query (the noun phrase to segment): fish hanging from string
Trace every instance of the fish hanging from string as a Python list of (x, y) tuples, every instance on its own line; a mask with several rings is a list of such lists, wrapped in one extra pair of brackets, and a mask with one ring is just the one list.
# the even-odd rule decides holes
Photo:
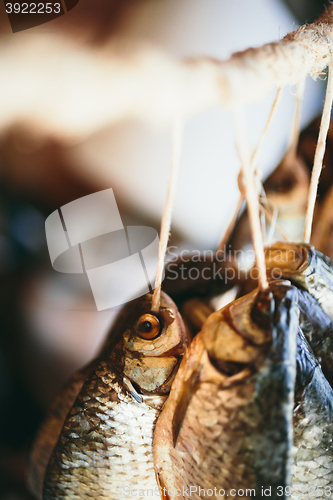
[[(300, 116), (301, 104), (304, 92), (304, 79), (297, 87), (295, 102), (295, 107), (290, 139), (287, 151), (280, 163), (261, 186), (260, 207), (263, 216), (263, 220), (267, 219), (270, 225), (267, 231), (265, 222), (263, 228), (264, 239), (266, 244), (283, 238), (287, 240), (291, 238), (295, 241), (300, 241), (302, 237), (309, 189), (309, 174), (305, 164), (297, 154), (297, 146), (300, 129)], [(251, 242), (251, 235), (247, 210), (243, 212), (237, 220), (242, 204), (238, 204), (233, 222), (227, 235), (222, 241), (234, 252), (247, 249)], [(252, 155), (252, 167), (255, 171), (255, 163), (261, 144), (279, 101), (277, 97), (273, 104), (272, 110), (259, 144)], [(255, 177), (259, 180), (258, 172)]]
[(30, 482), (37, 497), (46, 500), (75, 499), (119, 499), (127, 491), (152, 488), (157, 488), (152, 452), (153, 430), (158, 416), (171, 388), (172, 383), (190, 339), (176, 305), (168, 295), (161, 291), (162, 272), (171, 221), (171, 213), (176, 183), (176, 176), (180, 158), (181, 135), (178, 123), (174, 130), (173, 153), (170, 185), (162, 221), (158, 266), (154, 291), (124, 306), (99, 357), (86, 368), (74, 376), (52, 406), (48, 417), (40, 429), (31, 451)]
[[(68, 403), (61, 410), (55, 405), (48, 420), (41, 429), (32, 452), (32, 459), (37, 462), (37, 478), (40, 483), (34, 485), (40, 497), (46, 500), (68, 498), (98, 498), (116, 499), (122, 496), (127, 489), (156, 488), (152, 449), (153, 429), (157, 418), (170, 390), (173, 379), (189, 342), (189, 338), (177, 309), (172, 300), (161, 292), (159, 314), (151, 313), (152, 295), (148, 294), (126, 307), (111, 334), (111, 338), (97, 360), (75, 377), (58, 398), (58, 402), (64, 400)], [(44, 463), (37, 461), (44, 454)]]
[(262, 497), (262, 488), (273, 491), (271, 498), (286, 498), (291, 481), (293, 404), (296, 369), (296, 339), (299, 315), (296, 289), (284, 284), (271, 284), (266, 292), (256, 291), (237, 300), (209, 316), (185, 355), (172, 387), (170, 395), (158, 420), (154, 436), (154, 454), (156, 471), (161, 488), (165, 488), (165, 498), (176, 499), (179, 491), (187, 491), (192, 485), (191, 496), (196, 499), (202, 498), (199, 488), (215, 499), (232, 495), (239, 500), (246, 490), (258, 499)]

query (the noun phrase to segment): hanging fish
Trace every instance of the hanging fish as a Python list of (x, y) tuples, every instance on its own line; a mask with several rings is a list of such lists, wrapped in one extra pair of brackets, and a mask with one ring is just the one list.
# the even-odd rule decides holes
[(297, 305), (297, 290), (281, 282), (270, 285), (269, 293), (256, 291), (235, 301), (210, 316), (186, 353), (176, 377), (169, 397), (157, 423), (154, 438), (154, 453), (156, 472), (164, 498), (173, 499), (188, 495), (195, 499), (203, 498), (205, 494), (213, 499), (231, 497), (238, 499), (248, 495), (259, 497), (263, 496), (262, 489), (271, 488), (271, 498), (287, 498), (286, 488), (291, 482), (292, 421), (296, 364), (296, 339), (299, 313)]
[(43, 500), (80, 499), (118, 499), (135, 489), (137, 498), (145, 497), (145, 493), (138, 490), (157, 489), (152, 450), (153, 431), (156, 420), (167, 397), (182, 357), (189, 343), (189, 337), (177, 308), (172, 300), (162, 292), (160, 310), (157, 315), (151, 312), (152, 295), (148, 294), (125, 307), (111, 334), (99, 358), (73, 380), (58, 400), (67, 399), (62, 410), (57, 405), (37, 438), (32, 454), (33, 458), (43, 457), (43, 465), (32, 465), (35, 491)]
[(297, 339), (297, 372), (295, 396), (294, 423), (294, 452), (292, 469), (292, 498), (303, 500), (310, 498), (329, 498), (333, 490), (333, 444), (332, 440), (333, 430), (333, 392), (332, 388), (324, 376), (318, 362), (314, 356), (301, 330), (300, 330)]

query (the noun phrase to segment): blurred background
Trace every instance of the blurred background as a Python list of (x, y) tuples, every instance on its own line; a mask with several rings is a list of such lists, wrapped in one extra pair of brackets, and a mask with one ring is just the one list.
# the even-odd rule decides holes
[[(26, 452), (47, 407), (61, 386), (72, 373), (96, 355), (117, 311), (113, 310), (97, 312), (90, 290), (80, 276), (60, 274), (52, 269), (45, 241), (45, 219), (54, 210), (71, 201), (102, 189), (113, 188), (124, 224), (153, 226), (158, 230), (166, 194), (170, 162), (170, 131), (165, 128), (153, 128), (143, 121), (126, 120), (95, 131), (83, 139), (62, 141), (46, 132), (43, 126), (33, 128), (23, 121), (16, 120), (1, 129), (0, 144), (0, 500), (21, 500), (31, 498), (25, 486), (24, 472)], [(0, 44), (18, 43), (24, 56), (27, 41), (32, 37), (42, 45), (51, 35), (77, 42), (83, 53), (91, 47), (101, 50), (112, 40), (127, 40), (134, 45), (145, 42), (158, 47), (174, 58), (204, 56), (227, 59), (232, 53), (279, 39), (302, 24), (314, 21), (324, 10), (325, 2), (316, 0), (171, 0), (80, 0), (77, 6), (65, 15), (46, 24), (13, 34), (2, 2), (0, 6)], [(239, 164), (235, 149), (230, 112), (213, 109), (199, 114), (186, 122), (179, 180), (173, 218), (172, 242), (182, 249), (215, 249), (231, 217), (238, 198), (237, 179)], [(284, 154), (289, 139), (294, 108), (295, 89), (285, 88), (278, 111), (270, 129), (258, 162), (265, 178), (277, 165)], [(249, 140), (252, 147), (258, 142), (275, 96), (276, 88), (262, 102), (246, 106), (246, 117)], [(306, 86), (301, 122), (304, 129), (321, 113), (325, 86), (321, 80), (314, 81), (308, 78)], [(315, 141), (305, 142), (306, 160), (311, 164)], [(29, 71), (25, 85), (34, 85)], [(76, 61), (69, 58), (67, 62), (75, 68)], [(315, 137), (318, 126), (311, 125)], [(15, 80), (11, 90), (15, 96)]]

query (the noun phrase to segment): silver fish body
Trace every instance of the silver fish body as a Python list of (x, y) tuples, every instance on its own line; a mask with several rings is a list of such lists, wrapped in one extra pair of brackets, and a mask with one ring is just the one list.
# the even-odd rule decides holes
[(294, 288), (280, 283), (272, 285), (270, 295), (264, 298), (256, 291), (212, 314), (205, 323), (201, 332), (196, 336), (184, 357), (176, 377), (168, 400), (158, 420), (154, 437), (154, 451), (156, 472), (167, 498), (174, 499), (192, 486), (192, 498), (203, 498), (203, 491), (212, 498), (241, 498), (246, 495), (261, 498), (263, 489), (271, 488), (271, 498), (286, 498), (284, 490), (291, 482), (292, 421), (296, 364), (296, 338), (298, 327), (297, 293)]
[(292, 471), (292, 498), (298, 500), (310, 499), (314, 497), (323, 499), (330, 497), (333, 491), (333, 390), (323, 374), (321, 368), (305, 338), (301, 330), (298, 335), (297, 352), (297, 378), (295, 398), (294, 421), (294, 447)]
[[(188, 335), (175, 304), (167, 295), (162, 293), (160, 310), (157, 316), (150, 313), (152, 294), (139, 299), (124, 310), (114, 328), (100, 356), (83, 374), (76, 383), (72, 382), (63, 395), (67, 395), (67, 390), (71, 390), (71, 397), (67, 398), (66, 407), (57, 418), (52, 417), (46, 422), (31, 455), (38, 457), (38, 445), (44, 444), (44, 464), (35, 475), (41, 478), (44, 467), (44, 475), (41, 485), (35, 485), (35, 490), (43, 493), (39, 496), (44, 500), (81, 499), (113, 499), (126, 498), (127, 491), (135, 490), (136, 498), (144, 498), (146, 489), (157, 489), (152, 450), (153, 431), (156, 420), (167, 397), (173, 380), (189, 341)], [(48, 444), (45, 432), (51, 437), (53, 448)]]
[(320, 364), (324, 375), (333, 388), (333, 322), (329, 316), (325, 313), (314, 298), (307, 292), (303, 290), (298, 290), (298, 305), (300, 309), (300, 326), (316, 358)]
[(113, 364), (103, 360), (98, 366), (92, 377), (83, 386), (66, 420), (59, 440), (47, 469), (43, 491), (43, 499), (88, 498), (113, 499), (126, 498), (126, 490), (143, 489), (155, 489), (157, 485), (155, 477), (152, 450), (152, 430), (160, 409), (149, 406), (140, 395), (131, 392), (117, 377), (113, 372)]

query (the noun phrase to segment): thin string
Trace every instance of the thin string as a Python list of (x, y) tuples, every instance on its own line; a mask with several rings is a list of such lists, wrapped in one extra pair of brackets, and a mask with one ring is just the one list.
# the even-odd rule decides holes
[(176, 189), (179, 168), (181, 155), (182, 133), (183, 126), (181, 120), (177, 119), (174, 124), (172, 132), (172, 152), (171, 169), (167, 197), (162, 216), (161, 225), (158, 262), (155, 280), (155, 285), (152, 300), (152, 304), (151, 311), (157, 313), (160, 308), (161, 285), (163, 277), (164, 264), (171, 224), (171, 219)]
[(260, 221), (260, 209), (258, 193), (256, 188), (250, 156), (246, 136), (244, 118), (243, 114), (239, 108), (236, 108), (234, 113), (236, 137), (236, 144), (237, 150), (241, 163), (241, 171), (244, 182), (243, 183), (244, 191), (248, 209), (253, 244), (259, 276), (259, 286), (261, 290), (268, 290), (268, 284), (266, 270), (263, 235), (262, 233)]
[[(281, 236), (285, 241), (289, 241), (290, 239), (288, 235), (277, 221), (277, 216), (276, 219), (274, 214), (278, 212), (277, 207), (273, 212), (273, 216), (269, 210), (265, 208), (261, 203), (260, 206), (260, 210), (265, 216), (268, 219), (271, 224), (270, 231), (271, 231), (272, 226), (275, 232), (275, 229), (279, 232)], [(270, 241), (268, 236), (268, 241)]]
[(287, 151), (287, 154), (294, 158), (297, 156), (297, 150), (301, 128), (300, 122), (301, 112), (305, 86), (305, 77), (298, 83), (296, 92), (294, 114), (292, 124), (291, 134)]
[[(263, 131), (257, 145), (254, 150), (251, 159), (251, 168), (254, 172), (256, 169), (256, 162), (267, 132), (278, 107), (282, 94), (282, 88), (278, 88), (270, 113)], [(218, 249), (223, 251), (228, 242), (236, 222), (244, 200), (244, 195), (242, 190), (234, 212), (234, 213), (220, 242)]]
[(306, 244), (310, 242), (313, 219), (314, 210), (317, 194), (318, 185), (326, 146), (326, 141), (330, 120), (333, 97), (333, 52), (331, 49), (331, 54), (329, 66), (329, 71), (326, 92), (325, 100), (318, 138), (314, 159), (313, 169), (310, 183), (308, 203), (305, 221), (303, 240)]
[[(269, 201), (266, 196), (264, 199), (260, 200), (260, 208), (261, 212), (265, 218), (265, 222), (266, 220), (266, 216), (269, 221), (270, 221), (270, 225), (267, 236), (266, 235), (266, 227), (264, 232), (265, 238), (265, 242), (270, 243), (273, 239), (276, 227), (277, 227), (278, 209), (276, 205), (276, 204), (269, 204)], [(272, 209), (272, 215), (269, 211), (270, 206), (271, 205)], [(270, 215), (270, 217), (267, 217), (266, 213)], [(264, 208), (264, 203), (266, 206), (266, 208)]]
[(251, 166), (255, 169), (257, 161), (263, 142), (265, 137), (270, 126), (279, 104), (282, 96), (282, 89), (281, 87), (277, 90), (276, 94), (270, 113), (263, 131), (258, 143), (256, 147), (253, 152), (251, 160)]
[[(295, 162), (297, 155), (297, 149), (301, 130), (300, 121), (302, 104), (305, 86), (305, 78), (298, 83), (296, 90), (294, 112), (289, 142), (285, 156), (289, 162)], [(265, 215), (264, 224), (266, 220), (266, 216), (270, 220), (271, 224), (268, 236), (264, 239), (268, 242), (272, 240), (275, 228), (279, 229), (280, 234), (289, 242), (289, 237), (285, 238), (286, 234), (278, 224), (277, 222), (278, 214), (278, 210), (276, 206), (274, 206), (273, 215), (270, 214), (269, 209), (269, 201), (264, 190), (263, 185), (260, 204), (262, 206), (264, 202), (268, 207), (264, 214)], [(265, 225), (262, 225), (264, 234), (266, 234)]]

